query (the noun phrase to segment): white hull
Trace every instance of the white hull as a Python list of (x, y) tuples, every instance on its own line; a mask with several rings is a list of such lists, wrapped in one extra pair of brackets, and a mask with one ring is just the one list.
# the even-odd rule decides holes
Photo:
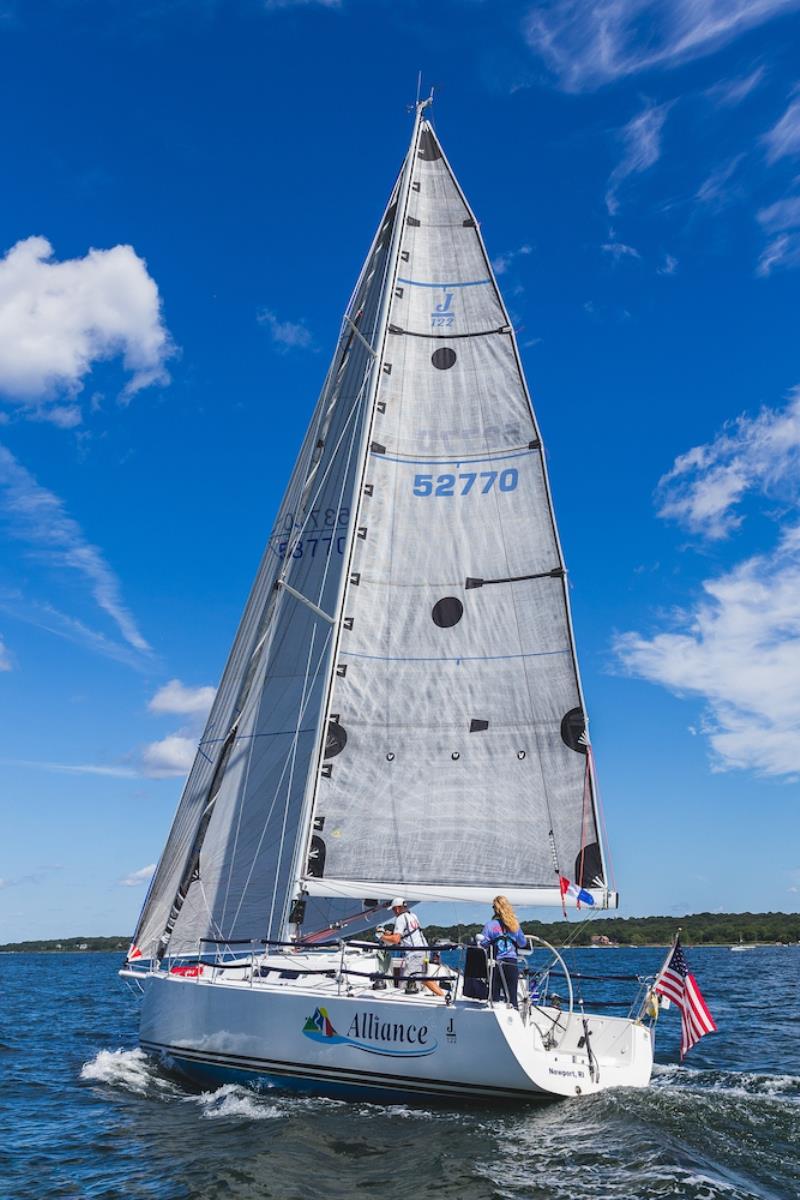
[[(237, 979), (207, 969), (204, 978), (187, 978), (162, 972), (140, 976), (144, 989), (140, 1045), (203, 1085), (234, 1081), (332, 1095), (388, 1099), (527, 1100), (590, 1094), (612, 1087), (646, 1087), (650, 1079), (653, 1056), (651, 1031), (639, 1022), (614, 1017), (561, 1013), (558, 1009), (533, 1007), (525, 1016), (506, 1006), (459, 998), (450, 1007), (426, 991), (412, 997), (393, 988), (345, 995), (331, 979), (278, 981)], [(587, 1056), (584, 1019), (588, 1028), (593, 1057)], [(550, 1045), (549, 1031), (556, 1028), (559, 1045)]]

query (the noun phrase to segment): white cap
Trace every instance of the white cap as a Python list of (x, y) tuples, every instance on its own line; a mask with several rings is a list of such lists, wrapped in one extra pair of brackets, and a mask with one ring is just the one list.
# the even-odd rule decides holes
[(399, 897), (395, 897), (391, 902), (392, 903), (388, 906), (393, 909), (396, 907), (404, 907), (405, 903), (404, 899)]

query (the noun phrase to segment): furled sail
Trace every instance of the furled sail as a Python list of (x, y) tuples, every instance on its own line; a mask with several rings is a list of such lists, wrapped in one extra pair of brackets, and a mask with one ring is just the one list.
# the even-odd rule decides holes
[(420, 122), (411, 151), (412, 173), (394, 273), (388, 327), (357, 516), (359, 529), (344, 595), (324, 754), (313, 807), (315, 853), (300, 882), (309, 895), (402, 895), (415, 899), (484, 899), (502, 889), (519, 903), (560, 903), (559, 876), (579, 881), (604, 905), (609, 902), (581, 693), (572, 638), (563, 560), (556, 531), (540, 440), (512, 332), (475, 220), (429, 122)]

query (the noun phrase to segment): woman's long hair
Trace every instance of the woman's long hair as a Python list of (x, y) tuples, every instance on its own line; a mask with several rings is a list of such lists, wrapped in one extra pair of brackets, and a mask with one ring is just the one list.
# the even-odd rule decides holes
[(516, 916), (512, 906), (508, 899), (504, 895), (499, 895), (494, 898), (492, 903), (494, 914), (509, 932), (516, 933), (520, 928), (520, 924)]

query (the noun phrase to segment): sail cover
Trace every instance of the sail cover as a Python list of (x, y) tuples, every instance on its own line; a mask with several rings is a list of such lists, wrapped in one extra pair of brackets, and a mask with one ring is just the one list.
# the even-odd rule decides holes
[(554, 522), (541, 442), (524, 381), (513, 332), (473, 216), (429, 123), (422, 122), (413, 151), (413, 170), (394, 279), (383, 363), (358, 515), (362, 536), (356, 543), (343, 608), (325, 756), (316, 793), (315, 822), (318, 856), (304, 880), (308, 892), (355, 895), (367, 888), (417, 898), (479, 898), (502, 889), (521, 902), (559, 902), (559, 875), (578, 880), (607, 901), (585, 720), (571, 632), (564, 566)]

